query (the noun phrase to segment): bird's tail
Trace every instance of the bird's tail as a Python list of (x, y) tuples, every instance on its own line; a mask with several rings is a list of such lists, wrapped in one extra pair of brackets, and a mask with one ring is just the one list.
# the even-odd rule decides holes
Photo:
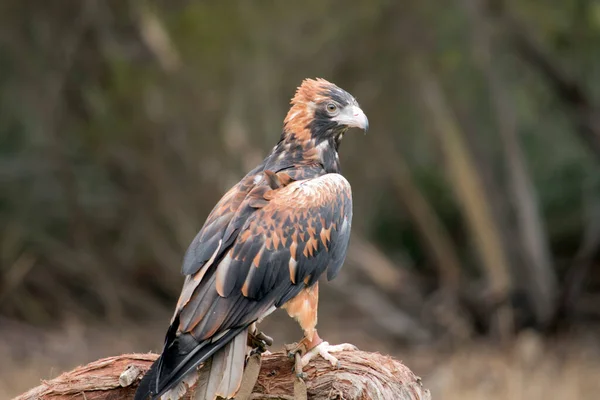
[(160, 363), (160, 358), (156, 360), (141, 381), (135, 396), (135, 400), (151, 398), (155, 400), (177, 400), (183, 397), (190, 386), (195, 385), (193, 398), (200, 400), (214, 400), (219, 396), (226, 399), (233, 398), (239, 389), (242, 381), (247, 351), (248, 328), (239, 332), (236, 336), (213, 355), (201, 364), (199, 368), (194, 368), (183, 377), (179, 382), (163, 393), (158, 396), (152, 395), (153, 382), (156, 382), (156, 376)]
[(229, 399), (235, 396), (241, 385), (247, 351), (247, 342), (248, 338), (247, 329), (238, 335), (220, 351), (214, 355), (199, 371), (195, 392), (195, 399), (214, 400), (219, 396), (225, 399)]

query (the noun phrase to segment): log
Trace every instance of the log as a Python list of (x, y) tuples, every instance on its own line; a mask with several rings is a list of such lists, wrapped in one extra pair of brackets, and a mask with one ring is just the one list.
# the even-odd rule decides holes
[[(430, 392), (422, 386), (421, 380), (407, 367), (390, 357), (376, 353), (369, 353), (357, 350), (335, 354), (340, 362), (340, 369), (333, 369), (327, 361), (317, 357), (304, 369), (307, 400), (343, 399), (350, 400), (430, 400)], [(154, 354), (127, 354), (101, 359), (67, 372), (52, 380), (44, 381), (40, 385), (17, 397), (13, 400), (119, 400), (132, 399), (140, 379), (158, 356)], [(255, 400), (294, 400), (294, 383), (297, 378), (292, 371), (293, 363), (284, 352), (263, 355), (260, 373), (250, 399)], [(183, 397), (187, 400), (193, 398), (193, 388)]]

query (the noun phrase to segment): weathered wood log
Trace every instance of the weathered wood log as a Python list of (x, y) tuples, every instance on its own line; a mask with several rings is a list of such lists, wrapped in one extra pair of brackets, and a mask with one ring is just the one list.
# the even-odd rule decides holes
[[(430, 400), (430, 392), (422, 387), (420, 378), (414, 375), (410, 369), (390, 357), (379, 354), (359, 351), (351, 351), (336, 354), (340, 362), (340, 369), (333, 369), (328, 362), (318, 357), (305, 368), (306, 377), (305, 382), (309, 400), (339, 399), (354, 400)], [(13, 400), (117, 400), (132, 399), (140, 379), (156, 358), (157, 354), (126, 354), (99, 360), (65, 373), (54, 379), (42, 382), (42, 384), (19, 396)], [(263, 356), (260, 374), (251, 396), (251, 400), (294, 400), (294, 387), (295, 375), (292, 371), (293, 362), (282, 352)], [(193, 387), (183, 399), (192, 399)]]

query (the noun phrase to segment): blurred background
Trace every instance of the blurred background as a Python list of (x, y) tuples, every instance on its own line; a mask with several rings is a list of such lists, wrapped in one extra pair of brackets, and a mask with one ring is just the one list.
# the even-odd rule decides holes
[[(294, 2), (90, 0), (56, 2), (25, 0), (0, 4), (0, 358), (0, 399), (8, 398), (78, 365), (123, 352), (159, 350), (183, 280), (179, 272), (183, 253), (220, 196), (268, 153), (278, 139), (293, 91), (305, 77), (325, 77), (355, 95), (369, 118), (371, 131), (347, 135), (341, 148), (342, 170), (353, 186), (355, 215), (348, 259), (338, 279), (322, 287), (319, 330), (331, 342), (350, 342), (365, 350), (388, 353), (402, 360), (421, 376), (435, 399), (598, 399), (600, 366), (600, 5), (596, 0), (549, 0), (544, 2), (499, 0), (314, 1)], [(262, 327), (276, 339), (276, 348), (301, 338), (300, 328), (283, 313), (276, 313)]]

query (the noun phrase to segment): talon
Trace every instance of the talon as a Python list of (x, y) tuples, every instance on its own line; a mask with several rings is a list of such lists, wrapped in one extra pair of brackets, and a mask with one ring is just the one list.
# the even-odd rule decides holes
[(261, 355), (265, 355), (272, 354), (267, 350), (266, 349), (259, 347), (257, 347), (250, 350), (249, 355), (251, 356), (256, 354)]
[(256, 336), (256, 338), (262, 341), (266, 346), (270, 346), (272, 345), (274, 340), (273, 339), (272, 337), (268, 336), (262, 332), (258, 332), (258, 333)]
[(303, 368), (302, 359), (299, 353), (300, 352), (296, 352), (294, 356), (295, 358), (294, 368), (296, 376), (299, 379), (306, 379), (307, 375), (303, 372)]
[(307, 374), (303, 372), (298, 372), (300, 373), (296, 373), (296, 377), (300, 379), (305, 380), (307, 378)]
[(300, 342), (287, 345), (284, 345), (284, 349), (287, 351), (288, 357), (293, 359), (297, 353), (301, 355), (305, 353), (306, 353), (306, 347), (305, 343), (302, 341)]
[(267, 352), (267, 347), (272, 345), (273, 339), (262, 332), (258, 331), (254, 323), (249, 330), (248, 337), (248, 345), (258, 352), (263, 353)]

